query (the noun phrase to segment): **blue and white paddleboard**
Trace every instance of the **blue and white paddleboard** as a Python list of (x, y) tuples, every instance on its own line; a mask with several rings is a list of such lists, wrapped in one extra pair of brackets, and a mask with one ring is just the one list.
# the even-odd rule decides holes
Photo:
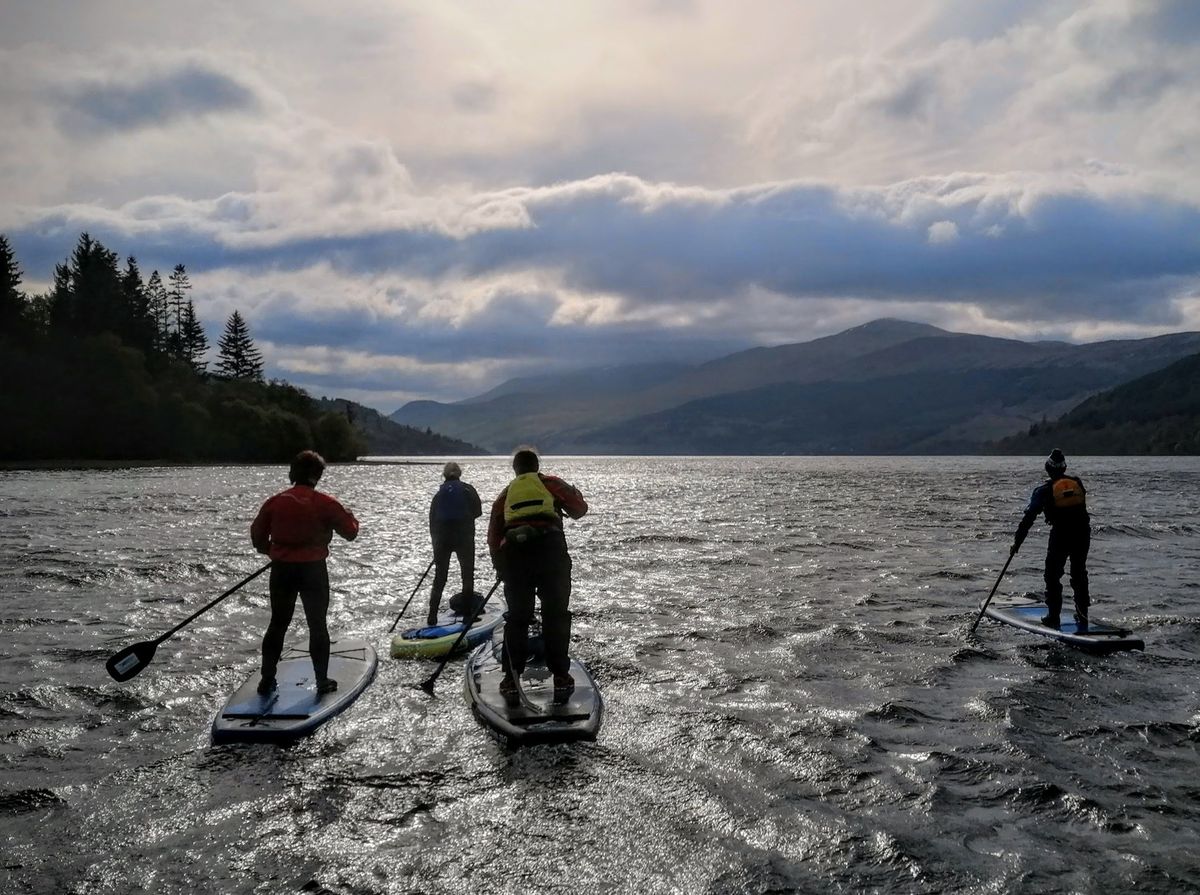
[(338, 682), (338, 690), (325, 694), (317, 694), (315, 677), (309, 652), (295, 648), (288, 650), (277, 667), (277, 690), (262, 696), (257, 691), (260, 674), (257, 668), (229, 699), (215, 718), (212, 727), (213, 742), (237, 741), (286, 742), (310, 733), (353, 703), (373, 679), (377, 665), (377, 656), (373, 647), (363, 640), (349, 639), (332, 642), (328, 675)]
[(1144, 649), (1144, 642), (1130, 630), (1116, 627), (1094, 618), (1090, 619), (1086, 633), (1080, 632), (1071, 614), (1065, 611), (1058, 629), (1042, 625), (1040, 620), (1046, 613), (1046, 607), (1042, 602), (989, 605), (984, 614), (997, 621), (1092, 652), (1108, 652), (1120, 650)]
[[(438, 625), (407, 630), (393, 638), (389, 652), (393, 658), (436, 658), (446, 655), (455, 644), (464, 627), (463, 616), (446, 608), (438, 613)], [(495, 630), (503, 621), (505, 606), (503, 599), (497, 596), (488, 602), (463, 639), (459, 649), (469, 649), (490, 638)]]

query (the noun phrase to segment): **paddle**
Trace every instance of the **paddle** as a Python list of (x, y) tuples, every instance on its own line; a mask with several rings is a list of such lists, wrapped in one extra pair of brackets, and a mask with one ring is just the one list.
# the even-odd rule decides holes
[(121, 682), (131, 679), (147, 666), (152, 660), (158, 645), (215, 605), (238, 590), (271, 567), (270, 562), (223, 593), (221, 595), (155, 640), (139, 642), (127, 647), (111, 657), (106, 664), (107, 671), (114, 680)]
[(978, 615), (969, 629), (969, 633), (973, 634), (979, 622), (983, 616), (990, 601), (994, 595), (1009, 565), (1016, 554), (1018, 550), (1012, 549), (992, 589), (987, 598), (982, 605)]
[(419, 580), (412, 593), (390, 628), (389, 633), (394, 632), (398, 623), (410, 604), (415, 595), (431, 569), (433, 568), (434, 560), (431, 561), (429, 565)]
[(417, 686), (430, 696), (434, 696), (434, 684), (444, 669), (450, 657), (457, 649), (474, 623), (482, 613), (489, 600), (501, 583), (501, 579), (497, 579), (470, 619), (465, 623), (462, 631), (449, 650), (444, 656), (435, 672), (425, 681)]

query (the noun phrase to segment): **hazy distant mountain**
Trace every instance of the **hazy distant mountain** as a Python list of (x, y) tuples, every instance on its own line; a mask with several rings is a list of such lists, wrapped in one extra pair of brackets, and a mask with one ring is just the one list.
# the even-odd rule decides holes
[(1200, 454), (1200, 353), (1176, 362), (1164, 368), (1089, 398), (1056, 421), (1035, 423), (1027, 432), (1001, 440), (994, 448), (1001, 453), (1046, 453), (1052, 447), (1060, 447), (1068, 454)]
[(884, 319), (809, 342), (739, 352), (700, 365), (610, 368), (539, 380), (511, 380), (485, 394), (458, 403), (413, 402), (391, 416), (409, 425), (430, 426), (503, 453), (519, 442), (533, 442), (546, 451), (577, 453), (889, 453), (974, 451), (1045, 416), (1058, 416), (1092, 394), (1160, 368), (1200, 349), (1200, 333), (1182, 333), (1150, 339), (1076, 345), (1060, 342), (1028, 342), (949, 332), (932, 326)]
[(369, 454), (376, 456), (464, 455), (477, 455), (488, 453), (475, 445), (430, 431), (396, 423), (371, 408), (345, 399), (332, 399), (322, 398), (316, 401), (323, 412), (333, 411), (346, 415), (352, 425), (360, 431), (367, 440)]

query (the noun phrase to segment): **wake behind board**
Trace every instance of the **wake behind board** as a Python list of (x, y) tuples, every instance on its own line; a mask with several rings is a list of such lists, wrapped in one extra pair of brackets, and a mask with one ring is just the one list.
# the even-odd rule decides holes
[[(438, 625), (407, 630), (393, 638), (390, 651), (393, 658), (437, 658), (447, 654), (463, 630), (463, 616), (446, 608), (438, 613)], [(497, 596), (485, 606), (483, 612), (474, 623), (463, 640), (462, 649), (468, 649), (474, 647), (491, 637), (496, 627), (502, 623), (505, 607), (503, 600)]]
[(1014, 603), (988, 606), (984, 614), (994, 620), (1092, 652), (1106, 652), (1135, 649), (1144, 649), (1144, 643), (1129, 630), (1115, 627), (1094, 618), (1090, 618), (1087, 633), (1080, 633), (1074, 620), (1069, 611), (1063, 613), (1060, 627), (1056, 629), (1042, 625), (1040, 620), (1046, 612), (1045, 604), (1039, 602), (1029, 603)]
[(554, 704), (552, 675), (542, 660), (531, 658), (521, 679), (522, 703), (514, 707), (508, 706), (498, 690), (504, 671), (501, 657), (503, 640), (502, 634), (482, 644), (468, 658), (465, 671), (465, 694), (477, 719), (497, 737), (511, 746), (530, 744), (595, 739), (603, 720), (603, 702), (600, 692), (586, 667), (576, 659), (571, 660), (570, 672), (575, 682), (575, 689), (564, 704)]
[(212, 727), (213, 742), (235, 741), (284, 742), (309, 734), (353, 703), (373, 679), (377, 665), (377, 656), (373, 647), (362, 639), (346, 639), (331, 643), (329, 676), (338, 682), (338, 690), (318, 696), (312, 663), (308, 651), (293, 648), (288, 650), (277, 666), (277, 690), (264, 696), (256, 693), (260, 675), (258, 669), (235, 691), (215, 718)]

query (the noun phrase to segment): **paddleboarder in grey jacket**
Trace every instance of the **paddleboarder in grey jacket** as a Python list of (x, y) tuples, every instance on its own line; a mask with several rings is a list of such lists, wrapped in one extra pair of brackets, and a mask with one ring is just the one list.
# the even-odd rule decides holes
[(1044, 576), (1047, 613), (1041, 620), (1045, 626), (1059, 628), (1063, 593), (1061, 580), (1068, 558), (1071, 564), (1070, 579), (1075, 605), (1075, 617), (1080, 633), (1087, 630), (1090, 601), (1086, 563), (1090, 544), (1090, 519), (1086, 505), (1086, 490), (1080, 478), (1065, 475), (1066, 459), (1061, 450), (1055, 448), (1044, 464), (1049, 480), (1035, 488), (1016, 532), (1009, 554), (1016, 554), (1039, 514), (1043, 514), (1051, 526), (1046, 555)]

